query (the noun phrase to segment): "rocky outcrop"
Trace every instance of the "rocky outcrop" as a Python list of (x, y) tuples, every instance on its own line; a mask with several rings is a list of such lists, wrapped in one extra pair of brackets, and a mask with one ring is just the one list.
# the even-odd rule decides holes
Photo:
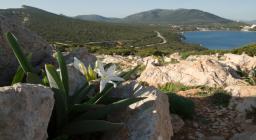
[(6, 87), (0, 87), (0, 139), (3, 140), (47, 140), (47, 129), (51, 114), (54, 104), (54, 99), (52, 90), (48, 88), (39, 85), (25, 84), (15, 84), (17, 85)]
[(0, 15), (0, 86), (7, 85), (10, 81), (17, 68), (18, 64), (18, 62), (15, 57), (11, 49), (6, 41), (3, 35), (7, 32), (12, 32), (17, 38), (24, 52), (28, 53), (32, 53), (32, 58), (31, 60), (34, 65), (37, 65), (51, 61), (52, 49), (50, 45), (40, 37), (34, 33), (33, 33), (18, 23), (16, 21)]
[(212, 87), (224, 87), (228, 85), (245, 85), (247, 84), (243, 81), (236, 78), (240, 78), (239, 77), (235, 71), (231, 68), (230, 67), (220, 63), (218, 61), (206, 59), (207, 60), (185, 61), (181, 61), (180, 63), (174, 64), (169, 64), (165, 66), (158, 66), (148, 65), (141, 75), (138, 79), (138, 81), (146, 82), (150, 85), (155, 87), (163, 85), (174, 82), (180, 83), (189, 86), (198, 86), (202, 85)]
[(223, 61), (221, 62), (228, 64), (238, 66), (241, 70), (245, 71), (249, 71), (254, 68), (256, 68), (256, 57), (251, 57), (246, 54), (239, 55), (233, 54), (224, 54), (224, 56), (222, 58)]
[(111, 121), (124, 120), (125, 124), (125, 128), (115, 132), (107, 134), (104, 138), (106, 140), (164, 140), (170, 140), (173, 134), (171, 122), (171, 118), (169, 112), (169, 106), (168, 99), (167, 95), (161, 93), (153, 87), (144, 87), (139, 85), (135, 82), (127, 82), (121, 86), (116, 89), (114, 89), (112, 93), (114, 97), (124, 98), (125, 97), (134, 97), (132, 96), (141, 97), (148, 97), (141, 101), (134, 104), (130, 105), (128, 110), (122, 111), (121, 115), (111, 115), (110, 117)]
[(232, 98), (230, 102), (230, 107), (233, 107), (238, 111), (245, 114), (246, 110), (251, 110), (252, 105), (253, 106), (256, 107), (256, 86), (229, 86), (224, 89), (232, 94)]

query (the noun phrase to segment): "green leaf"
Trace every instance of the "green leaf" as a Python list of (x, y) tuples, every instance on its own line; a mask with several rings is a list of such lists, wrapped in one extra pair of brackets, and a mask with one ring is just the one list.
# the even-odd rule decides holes
[(64, 93), (65, 95), (65, 90), (62, 82), (61, 81), (61, 80), (58, 73), (54, 67), (53, 65), (47, 64), (46, 63), (45, 68), (46, 73), (49, 83), (50, 87), (53, 88), (57, 89), (61, 91), (61, 93)]
[(12, 82), (12, 85), (14, 85), (14, 84), (22, 82), (25, 76), (25, 74), (22, 68), (20, 67), (22, 66), (19, 66), (15, 75)]
[(69, 89), (69, 82), (68, 78), (69, 80), (68, 76), (67, 67), (62, 54), (60, 54), (62, 53), (58, 51), (57, 54), (57, 59), (59, 66), (60, 70), (60, 74), (61, 80), (63, 84), (65, 91), (66, 95), (68, 95)]
[[(25, 74), (21, 66), (19, 65), (14, 77), (11, 85), (15, 85), (14, 84), (22, 82), (25, 76)], [(32, 55), (30, 52), (27, 57), (28, 61), (29, 63), (32, 57)]]
[(39, 76), (33, 73), (29, 72), (27, 74), (26, 81), (27, 83), (36, 84), (42, 84), (42, 82), (39, 77)]
[(21, 67), (25, 73), (30, 72), (32, 72), (32, 66), (29, 64), (27, 59), (23, 53), (19, 44), (18, 43), (16, 37), (11, 33), (9, 32), (5, 34), (6, 40), (8, 41), (9, 45), (13, 51)]
[(89, 111), (85, 113), (84, 113), (77, 118), (78, 119), (83, 119), (87, 120), (94, 119), (101, 119), (105, 117), (112, 112), (119, 110), (125, 109), (126, 108), (130, 105), (137, 102), (142, 100), (146, 98), (129, 98), (131, 99), (127, 99), (121, 100), (112, 104), (99, 108), (98, 108), (94, 110)]
[(97, 132), (107, 131), (115, 129), (117, 129), (123, 126), (123, 123), (112, 123), (107, 121), (99, 120), (85, 120), (83, 121), (78, 121), (70, 123), (69, 125), (64, 128), (62, 132), (63, 134), (74, 135), (78, 135), (86, 133)]
[(68, 119), (67, 117), (68, 115), (67, 105), (65, 95), (59, 92), (61, 91), (54, 89), (53, 88), (54, 93), (55, 103), (54, 108), (56, 113), (55, 115), (57, 124), (57, 128), (60, 129), (65, 125)]
[(78, 113), (79, 112), (83, 112), (95, 109), (101, 108), (105, 106), (106, 105), (98, 105), (85, 103), (83, 104), (78, 104), (73, 106), (71, 110), (70, 108), (70, 111)]

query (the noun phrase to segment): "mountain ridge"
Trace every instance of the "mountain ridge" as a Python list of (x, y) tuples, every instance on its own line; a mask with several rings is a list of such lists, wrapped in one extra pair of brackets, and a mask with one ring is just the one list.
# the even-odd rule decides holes
[[(195, 9), (185, 9), (182, 8), (178, 9), (155, 9), (141, 12), (130, 15), (123, 18), (114, 18), (114, 20), (111, 20), (111, 18), (106, 17), (99, 15), (80, 15), (80, 17), (75, 17), (83, 20), (94, 21), (114, 22), (127, 23), (151, 24), (217, 24), (215, 23), (220, 24), (230, 23), (234, 22), (234, 21), (227, 19), (221, 17), (208, 12), (203, 11)], [(100, 21), (97, 17), (101, 17)]]

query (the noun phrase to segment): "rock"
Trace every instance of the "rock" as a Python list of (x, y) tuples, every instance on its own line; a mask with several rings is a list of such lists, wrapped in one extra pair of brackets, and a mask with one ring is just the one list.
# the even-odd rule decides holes
[(174, 59), (178, 61), (180, 61), (182, 59), (179, 53), (174, 53), (169, 56), (170, 59)]
[(244, 71), (250, 71), (252, 69), (256, 67), (256, 57), (251, 57), (246, 54), (239, 55), (233, 54), (224, 54), (223, 59), (224, 61), (222, 62), (226, 63), (230, 63), (235, 65), (239, 67)]
[(173, 129), (173, 132), (176, 133), (177, 133), (181, 130), (185, 123), (184, 122), (179, 116), (175, 114), (171, 114), (171, 121)]
[(54, 99), (52, 90), (46, 87), (38, 85), (26, 84), (17, 84), (13, 86), (4, 87), (0, 87), (0, 139), (3, 140), (47, 140), (47, 129), (50, 118), (54, 104)]
[(117, 131), (113, 133), (110, 132), (104, 136), (104, 140), (163, 140), (170, 140), (173, 134), (171, 122), (171, 118), (169, 112), (169, 106), (168, 99), (167, 95), (161, 93), (153, 87), (144, 87), (139, 85), (134, 81), (131, 82), (127, 82), (117, 88), (113, 90), (112, 95), (114, 97), (118, 97), (122, 98), (127, 97), (148, 97), (142, 101), (136, 103), (129, 106), (129, 109), (126, 111), (122, 111), (121, 115), (114, 115), (110, 116), (112, 122), (113, 121), (120, 120), (116, 122), (125, 121), (125, 128)]
[(193, 96), (203, 91), (200, 89), (188, 89), (190, 90), (181, 91), (177, 92), (177, 94), (183, 96), (188, 97)]
[(236, 134), (231, 138), (229, 139), (232, 140), (256, 140), (256, 133), (254, 132), (242, 132), (244, 133), (240, 133)]
[(217, 87), (224, 87), (228, 85), (245, 85), (248, 83), (236, 78), (240, 78), (237, 74), (233, 69), (228, 66), (222, 64), (217, 61), (213, 60), (210, 60), (206, 59), (208, 60), (186, 61), (181, 61), (180, 63), (176, 64), (169, 64), (165, 66), (158, 66), (148, 65), (141, 75), (138, 79), (138, 81), (145, 82), (152, 86), (158, 87), (166, 84), (175, 82), (183, 84), (189, 86), (199, 86), (204, 85), (202, 86)]
[(82, 87), (86, 82), (86, 79), (84, 75), (78, 70), (72, 65), (74, 64), (69, 64), (68, 66), (67, 64), (67, 68), (69, 79), (69, 95), (73, 95), (75, 91), (76, 91)]
[(225, 138), (221, 136), (211, 136), (209, 137), (203, 137), (198, 140), (225, 140)]
[(34, 33), (33, 33), (14, 20), (9, 18), (9, 17), (0, 16), (0, 86), (7, 85), (9, 85), (10, 81), (12, 80), (13, 76), (17, 69), (18, 63), (15, 56), (13, 52), (6, 41), (4, 35), (7, 32), (12, 32), (17, 38), (23, 50), (26, 54), (31, 53), (32, 53), (32, 58), (31, 60), (34, 65), (38, 65), (46, 63), (53, 61), (52, 56), (52, 47), (45, 41), (40, 37)]
[(251, 109), (252, 106), (256, 107), (256, 86), (229, 86), (224, 89), (232, 94), (232, 97), (230, 101), (230, 107), (235, 107), (236, 110), (244, 114), (245, 114), (246, 110), (251, 110)]
[(74, 62), (74, 57), (76, 57), (84, 63), (87, 68), (90, 64), (91, 67), (94, 67), (95, 63), (97, 59), (95, 56), (89, 53), (88, 52), (86, 48), (84, 47), (82, 48), (76, 48), (75, 50), (64, 55), (65, 60), (67, 64), (70, 64)]

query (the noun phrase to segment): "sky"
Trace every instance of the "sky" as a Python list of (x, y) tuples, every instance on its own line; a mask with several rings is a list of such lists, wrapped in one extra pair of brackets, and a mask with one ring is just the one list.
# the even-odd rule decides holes
[(194, 9), (198, 9), (215, 14), (222, 17), (231, 19), (236, 20), (256, 20), (256, 10), (255, 6), (256, 4), (256, 0), (0, 0), (0, 9), (13, 8), (18, 8), (24, 5), (32, 6), (52, 12), (58, 14), (63, 14), (69, 16), (83, 15), (90, 14), (96, 14), (109, 17), (117, 17), (121, 18), (138, 12), (145, 11), (153, 9), (177, 9), (181, 8)]

